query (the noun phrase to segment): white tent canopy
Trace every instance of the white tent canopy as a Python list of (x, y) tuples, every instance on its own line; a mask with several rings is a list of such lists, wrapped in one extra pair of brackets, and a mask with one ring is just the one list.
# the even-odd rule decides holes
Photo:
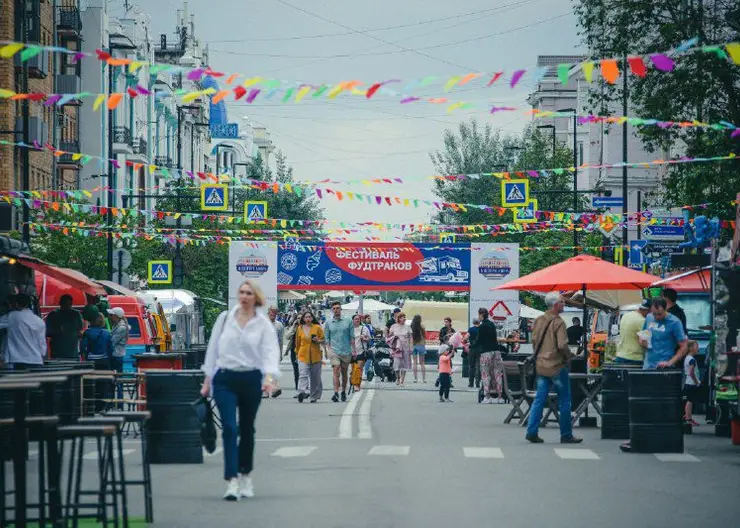
[(535, 319), (540, 316), (544, 314), (544, 312), (533, 308), (523, 304), (520, 307), (520, 317), (528, 319)]
[(280, 291), (278, 294), (278, 298), (281, 300), (288, 300), (286, 301), (295, 300), (303, 300), (307, 297), (302, 294), (295, 291), (289, 290), (284, 291)]
[[(384, 303), (374, 299), (363, 299), (363, 313), (370, 315), (374, 326), (382, 326), (386, 319), (381, 315), (385, 312), (390, 312), (397, 307), (396, 306)], [(343, 316), (351, 316), (358, 312), (359, 306), (359, 301), (357, 299), (341, 306)]]
[(345, 297), (345, 293), (340, 291), (330, 291), (325, 294), (326, 297), (333, 298), (340, 298)]

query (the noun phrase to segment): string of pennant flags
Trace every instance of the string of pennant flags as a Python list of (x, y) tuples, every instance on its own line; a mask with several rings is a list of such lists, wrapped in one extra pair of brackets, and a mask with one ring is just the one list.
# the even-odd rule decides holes
[[(562, 227), (567, 230), (579, 229), (592, 230), (603, 227), (622, 228), (631, 225), (684, 225), (683, 219), (656, 217), (649, 211), (628, 213), (626, 222), (622, 214), (570, 213), (541, 212), (539, 221), (528, 224), (508, 224), (441, 225), (433, 224), (385, 224), (373, 222), (358, 223), (340, 222), (334, 221), (344, 230), (367, 228), (378, 229), (397, 229), (410, 232), (439, 232), (470, 233), (528, 232), (539, 229), (555, 229)], [(254, 225), (243, 216), (194, 213), (185, 213), (129, 208), (117, 208), (85, 204), (24, 198), (10, 198), (6, 196), (7, 200), (17, 206), (25, 205), (30, 209), (41, 211), (46, 210), (71, 214), (83, 213), (105, 215), (110, 211), (113, 217), (136, 219), (140, 217), (148, 217), (153, 220), (163, 220), (167, 217), (178, 218), (186, 217), (220, 223), (242, 225)], [(310, 226), (326, 225), (326, 221), (293, 220), (268, 218), (263, 223), (275, 229), (280, 228), (287, 231), (310, 228)], [(724, 228), (735, 228), (735, 220), (722, 220), (720, 225)], [(707, 206), (707, 203), (699, 206), (685, 206), (693, 209)], [(730, 203), (735, 205), (736, 201)]]
[[(381, 178), (339, 181), (326, 180), (319, 182), (297, 182), (289, 183), (274, 181), (255, 180), (228, 174), (217, 175), (209, 172), (193, 171), (152, 164), (139, 163), (127, 160), (122, 164), (135, 170), (146, 169), (153, 175), (163, 177), (167, 180), (190, 178), (192, 181), (216, 183), (226, 181), (248, 186), (253, 189), (276, 194), (282, 191), (302, 196), (311, 191), (319, 199), (332, 197), (340, 201), (345, 199), (379, 205), (384, 204), (418, 208), (420, 204), (434, 207), (439, 210), (450, 209), (457, 211), (466, 211), (470, 208), (483, 210), (489, 213), (501, 216), (508, 210), (503, 207), (495, 207), (479, 204), (456, 203), (394, 196), (385, 196), (347, 191), (321, 186), (324, 182), (329, 181), (334, 185), (371, 185), (376, 183), (391, 184), (398, 183), (403, 184), (422, 179), (431, 179), (439, 181), (461, 181), (492, 177), (502, 180), (508, 180), (512, 178), (535, 178), (572, 173), (578, 170), (631, 167), (641, 168), (692, 163), (703, 163), (729, 161), (738, 159), (734, 152), (722, 156), (704, 157), (684, 157), (639, 162), (600, 164), (582, 164), (577, 167), (563, 167), (547, 169), (531, 169), (470, 174), (442, 175), (424, 176), (420, 178)], [(32, 146), (25, 143), (0, 140), (0, 145), (15, 146), (39, 151), (48, 150), (57, 158), (67, 155), (84, 165), (94, 159), (98, 160), (102, 168), (107, 168), (108, 163), (119, 170), (123, 165), (117, 160), (76, 152), (64, 151), (51, 144), (42, 145), (36, 141)], [(136, 194), (139, 189), (125, 189), (113, 191)], [(65, 191), (69, 192), (82, 192), (87, 198), (90, 191)]]
[[(447, 93), (454, 88), (477, 84), (487, 88), (507, 81), (510, 88), (514, 88), (524, 79), (536, 84), (549, 73), (554, 73), (563, 85), (567, 84), (576, 64), (580, 64), (585, 80), (590, 83), (598, 73), (608, 84), (615, 84), (622, 71), (641, 78), (646, 77), (650, 69), (662, 72), (674, 71), (678, 59), (688, 53), (699, 52), (717, 57), (728, 62), (740, 65), (740, 43), (734, 42), (697, 46), (698, 38), (693, 38), (666, 52), (628, 55), (620, 73), (621, 58), (589, 59), (579, 63), (568, 62), (550, 66), (516, 68), (510, 71), (474, 72), (446, 77), (429, 76), (405, 82), (401, 79), (390, 79), (368, 83), (358, 80), (313, 84), (296, 81), (283, 81), (263, 76), (221, 72), (208, 67), (187, 68), (183, 66), (124, 58), (116, 58), (100, 48), (93, 54), (55, 46), (45, 46), (5, 40), (0, 50), (0, 58), (10, 59), (19, 53), (19, 61), (25, 62), (43, 52), (61, 53), (72, 55), (70, 62), (74, 64), (83, 59), (95, 58), (108, 66), (126, 68), (131, 74), (147, 66), (150, 76), (161, 73), (184, 74), (189, 81), (200, 82), (205, 77), (222, 78), (225, 85), (239, 84), (228, 90), (207, 89), (194, 91), (178, 90), (173, 94), (182, 98), (184, 103), (205, 95), (212, 95), (218, 102), (233, 94), (235, 102), (245, 97), (246, 103), (252, 103), (262, 93), (266, 99), (282, 92), (282, 100), (299, 102), (311, 93), (311, 98), (326, 97), (332, 99), (345, 92), (370, 99), (378, 93), (398, 98), (400, 103), (425, 102), (441, 104), (451, 102), (445, 98), (430, 98), (407, 95), (416, 89), (440, 84)], [(106, 101), (108, 106), (119, 103), (124, 94), (85, 94), (55, 94), (57, 102), (64, 99), (68, 102), (80, 95), (95, 96), (97, 107)], [(137, 84), (134, 88), (130, 86), (125, 93), (133, 97), (153, 94), (150, 90)], [(458, 102), (448, 106), (448, 111), (473, 107), (472, 103)], [(400, 86), (400, 91), (393, 89)]]
[[(255, 247), (267, 244), (271, 247), (286, 247), (286, 240), (277, 240), (265, 237), (216, 236), (199, 234), (186, 236), (162, 233), (144, 232), (140, 230), (120, 231), (111, 232), (111, 230), (82, 228), (53, 223), (29, 222), (29, 228), (35, 234), (39, 235), (52, 232), (60, 232), (66, 236), (93, 237), (104, 237), (111, 236), (117, 239), (126, 239), (143, 238), (147, 240), (159, 240), (163, 242), (202, 246), (213, 244), (227, 245), (233, 242), (255, 242)], [(349, 241), (341, 239), (326, 240), (297, 236), (290, 236), (299, 243), (291, 245), (291, 249), (298, 251), (321, 251), (325, 249), (324, 243), (329, 242), (334, 249), (341, 251), (350, 249), (335, 245), (344, 242), (357, 245), (357, 241)], [(553, 245), (535, 247), (519, 246), (519, 251), (564, 250), (571, 250), (575, 248), (582, 250), (601, 250), (625, 247), (620, 245), (590, 245), (568, 246)], [(440, 245), (430, 246), (430, 249), (450, 251), (475, 251), (479, 248), (462, 245)], [(401, 240), (409, 243), (410, 247), (399, 247), (398, 251), (416, 251), (411, 242)], [(383, 245), (375, 247), (362, 244), (366, 249), (384, 249)], [(496, 250), (505, 251), (512, 249), (504, 247)], [(383, 242), (378, 239), (373, 239), (368, 242)]]

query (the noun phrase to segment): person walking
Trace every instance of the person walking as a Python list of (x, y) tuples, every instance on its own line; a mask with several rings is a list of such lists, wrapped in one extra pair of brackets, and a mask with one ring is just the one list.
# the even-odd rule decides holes
[[(255, 282), (246, 279), (240, 286), (238, 292), (238, 305), (218, 315), (209, 343), (203, 368), (205, 379), (200, 393), (205, 397), (212, 393), (221, 416), (224, 459), (224, 478), (227, 482), (227, 489), (224, 495), (225, 500), (236, 501), (243, 497), (254, 497), (254, 489), (252, 478), (255, 438), (254, 424), (261, 401), (261, 393), (272, 393), (274, 379), (280, 376), (279, 364), (280, 350), (274, 328), (268, 318), (256, 310), (265, 303), (263, 293)], [(237, 410), (239, 417), (237, 430)]]
[(413, 347), (412, 351), (414, 383), (418, 383), (418, 377), (417, 372), (419, 365), (421, 371), (422, 379), (422, 383), (426, 383), (426, 369), (425, 365), (426, 347), (425, 328), (423, 324), (421, 315), (418, 314), (413, 317), (411, 324), (412, 338), (412, 343)]
[(446, 336), (444, 341), (439, 348), (439, 354), (438, 367), (439, 377), (437, 383), (439, 387), (439, 403), (452, 402), (449, 397), (450, 387), (451, 389), (452, 359), (455, 352), (454, 348), (447, 343), (449, 337)]
[(447, 338), (456, 332), (452, 325), (452, 321), (450, 317), (445, 317), (443, 321), (445, 325), (440, 329), (439, 334), (439, 340), (440, 344), (444, 343), (446, 338)]
[(294, 398), (298, 398), (299, 394), (298, 390), (299, 374), (299, 367), (296, 354), (296, 334), (301, 322), (296, 318), (292, 325), (288, 326), (287, 340), (285, 350), (283, 357), (289, 356), (293, 369), (294, 381), (294, 385), (296, 392)]
[[(50, 339), (50, 347), (51, 357), (55, 359), (72, 359), (79, 360), (80, 356), (79, 345), (79, 341), (82, 334), (84, 325), (82, 317), (80, 313), (72, 307), (73, 303), (72, 295), (64, 294), (60, 298), (60, 305), (58, 309), (51, 312), (46, 319), (46, 334)], [(97, 319), (97, 314), (94, 320)]]
[[(353, 374), (357, 368), (360, 372), (354, 376), (356, 382), (352, 384), (355, 392), (360, 391), (361, 386), (362, 374), (367, 357), (367, 351), (369, 347), (370, 334), (366, 326), (362, 323), (363, 317), (361, 314), (355, 314), (352, 319), (353, 325), (355, 352), (353, 356), (353, 361), (355, 364), (353, 367)], [(352, 376), (349, 378), (352, 380)]]
[[(83, 334), (80, 343), (80, 349), (83, 359), (94, 363), (94, 370), (111, 371), (111, 359), (113, 355), (113, 348), (110, 331), (107, 331), (105, 318), (101, 313), (97, 317)], [(105, 406), (105, 400), (112, 397), (111, 382), (108, 380), (94, 380), (94, 401), (95, 412), (101, 412)]]
[(385, 337), (387, 338), (390, 333), (390, 329), (397, 321), (397, 317), (401, 310), (400, 308), (396, 307), (393, 311), (386, 323), (385, 328)]
[(340, 378), (341, 376), (341, 401), (346, 401), (346, 391), (349, 365), (354, 354), (354, 333), (352, 320), (341, 315), (341, 302), (335, 301), (331, 305), (332, 316), (326, 323), (324, 331), (327, 351), (333, 370), (334, 393), (331, 400), (335, 403), (339, 401)]
[(312, 312), (306, 311), (301, 316), (299, 325), (295, 334), (295, 354), (299, 365), (298, 398), (300, 404), (309, 396), (310, 402), (315, 403), (321, 398), (323, 388), (321, 376), (322, 358), (321, 345), (324, 341), (324, 331), (315, 319)]
[(477, 338), (474, 345), (479, 354), (480, 376), (482, 381), (483, 395), (482, 403), (491, 404), (493, 403), (492, 395), (495, 389), (499, 402), (503, 402), (503, 391), (502, 387), (503, 377), (503, 362), (500, 351), (498, 349), (497, 332), (495, 324), (489, 318), (489, 314), (486, 308), (480, 307), (478, 313), (480, 323), (477, 334)]
[(396, 323), (392, 325), (389, 331), (388, 343), (393, 352), (393, 367), (396, 374), (396, 386), (404, 386), (406, 373), (409, 368), (411, 363), (412, 343), (412, 331), (410, 327), (406, 325), (406, 316), (403, 312), (399, 312), (396, 316)]
[[(284, 325), (277, 319), (278, 309), (276, 306), (272, 305), (268, 309), (268, 318), (271, 322), (275, 330), (279, 348), (282, 352), (284, 340)], [(282, 394), (282, 390), (279, 385), (278, 381), (274, 379), (274, 389), (272, 393), (266, 396), (277, 398)]]
[(42, 365), (47, 349), (45, 337), (46, 333), (46, 328), (43, 320), (30, 310), (30, 297), (25, 294), (17, 294), (9, 298), (10, 303), (14, 306), (13, 310), (0, 317), (0, 330), (7, 329), (4, 360), (6, 365), (15, 370), (24, 370), (30, 367)]
[(549, 292), (545, 297), (547, 311), (536, 319), (532, 331), (532, 341), (534, 348), (534, 359), (536, 371), (536, 396), (531, 408), (526, 436), (526, 440), (532, 443), (543, 443), (538, 433), (544, 406), (549, 394), (550, 388), (554, 386), (558, 396), (560, 428), (560, 443), (565, 444), (575, 444), (583, 441), (572, 435), (570, 382), (568, 365), (571, 358), (565, 323), (560, 316), (564, 309), (565, 304), (561, 295), (556, 292)]
[[(488, 309), (481, 307), (478, 311), (478, 319), (479, 323), (475, 337), (470, 343), (468, 355), (469, 381), (468, 387), (480, 387), (481, 377), (481, 365), (480, 360), (483, 352), (493, 352), (497, 345), (496, 330), (495, 326), (488, 318)], [(486, 328), (482, 328), (487, 320)]]
[(614, 362), (616, 365), (637, 366), (642, 366), (644, 362), (644, 358), (645, 352), (638, 339), (638, 333), (642, 331), (645, 322), (645, 318), (650, 311), (651, 307), (651, 301), (645, 298), (636, 311), (626, 313), (621, 318), (619, 330), (619, 341)]

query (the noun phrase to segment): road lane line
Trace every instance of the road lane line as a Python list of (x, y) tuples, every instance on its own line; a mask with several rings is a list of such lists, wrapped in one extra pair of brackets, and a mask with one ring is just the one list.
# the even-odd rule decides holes
[(362, 391), (359, 396), (355, 393), (346, 406), (342, 414), (339, 425), (339, 433), (338, 437), (341, 439), (352, 439), (352, 417), (363, 394)]
[(410, 446), (381, 445), (378, 445), (371, 448), (367, 454), (369, 456), (407, 456), (410, 451)]
[(666, 462), (701, 462), (698, 458), (688, 453), (666, 453), (662, 454), (653, 454), (659, 461)]
[(370, 415), (371, 403), (375, 393), (375, 389), (365, 389), (366, 395), (360, 407), (358, 418), (358, 439), (372, 439), (372, 429), (370, 419)]
[(596, 453), (589, 449), (561, 449), (555, 448), (554, 451), (556, 455), (562, 459), (571, 460), (599, 460), (600, 458)]
[[(83, 457), (86, 460), (94, 460), (98, 458), (98, 450), (84, 454)], [(124, 457), (136, 451), (133, 449), (122, 449), (122, 453)], [(119, 454), (117, 449), (113, 449), (113, 459), (117, 459)]]
[(316, 446), (288, 446), (286, 447), (282, 447), (273, 452), (271, 456), (284, 458), (305, 457), (309, 455), (318, 448)]
[(463, 453), (466, 458), (480, 458), (499, 459), (503, 459), (504, 457), (502, 450), (500, 448), (478, 447), (463, 447)]

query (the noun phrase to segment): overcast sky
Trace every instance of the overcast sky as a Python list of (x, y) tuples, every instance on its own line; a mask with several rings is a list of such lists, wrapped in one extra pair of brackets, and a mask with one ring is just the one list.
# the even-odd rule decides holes
[[(368, 83), (397, 78), (408, 81), (429, 76), (447, 77), (477, 71), (511, 70), (535, 66), (537, 54), (571, 54), (581, 51), (571, 0), (371, 0), (285, 0), (295, 8), (277, 0), (190, 0), (188, 9), (195, 14), (196, 36), (210, 46), (211, 67), (218, 70), (317, 84), (356, 79)], [(526, 116), (490, 115), (484, 109), (494, 105), (525, 106), (532, 84), (524, 82), (512, 90), (503, 82), (488, 88), (459, 88), (445, 95), (440, 84), (423, 93), (473, 102), (480, 108), (447, 114), (445, 105), (419, 103), (400, 106), (397, 99), (377, 94), (372, 100), (344, 95), (332, 100), (307, 98), (298, 104), (258, 99), (251, 105), (241, 103), (228, 106), (231, 122), (248, 115), (254, 124), (267, 126), (277, 147), (287, 155), (298, 180), (343, 180), (372, 177), (419, 177), (434, 174), (428, 152), (442, 147), (442, 132), (473, 116), (511, 133), (520, 133), (527, 121)], [(426, 222), (433, 210), (429, 208), (381, 207), (329, 198), (322, 201), (327, 219), (350, 221)], [(164, 31), (172, 39), (177, 9), (182, 8), (183, 0), (140, 0), (132, 3), (151, 16), (156, 41)], [(395, 186), (373, 186), (379, 194), (432, 199), (430, 180)], [(112, 15), (123, 16), (122, 8), (113, 8)], [(366, 193), (368, 187), (343, 189)]]

